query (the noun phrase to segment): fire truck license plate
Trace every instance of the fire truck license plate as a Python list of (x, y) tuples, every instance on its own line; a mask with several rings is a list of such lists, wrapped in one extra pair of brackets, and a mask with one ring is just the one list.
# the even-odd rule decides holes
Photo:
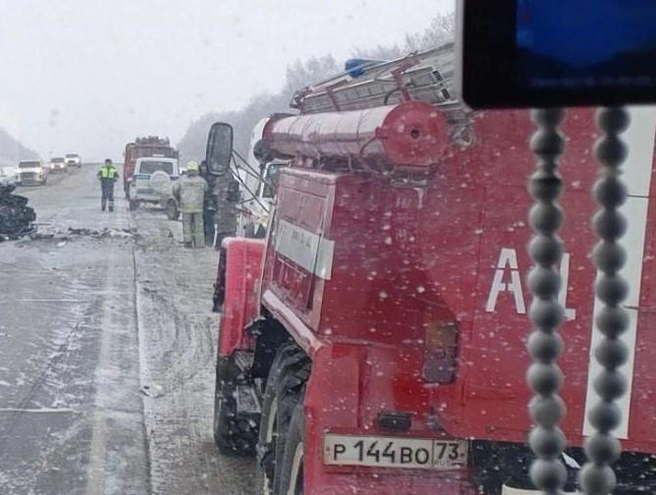
[(381, 467), (394, 467), (444, 470), (457, 468), (466, 465), (468, 449), (468, 441), (458, 440), (447, 440), (417, 439), (393, 437), (378, 437), (326, 434), (324, 438), (324, 464)]

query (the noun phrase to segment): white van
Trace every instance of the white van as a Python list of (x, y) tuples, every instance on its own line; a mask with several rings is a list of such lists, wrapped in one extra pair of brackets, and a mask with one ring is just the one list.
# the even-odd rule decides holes
[(161, 187), (156, 190), (152, 188), (151, 178), (156, 172), (160, 183), (162, 177), (170, 182), (179, 178), (179, 166), (177, 158), (157, 157), (139, 157), (136, 162), (133, 176), (129, 180), (129, 208), (132, 210), (136, 209), (142, 203), (146, 203), (161, 204), (162, 200)]

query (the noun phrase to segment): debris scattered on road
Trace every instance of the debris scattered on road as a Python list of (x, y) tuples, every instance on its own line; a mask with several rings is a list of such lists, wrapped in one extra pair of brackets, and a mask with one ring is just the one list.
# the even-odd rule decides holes
[[(39, 232), (32, 235), (29, 237), (33, 240), (48, 240), (53, 239), (55, 238), (55, 234), (51, 233), (43, 233)], [(64, 239), (68, 239), (66, 238), (61, 238)]]
[(141, 393), (149, 397), (153, 398), (157, 398), (163, 396), (164, 392), (162, 387), (156, 384), (151, 385), (145, 385), (141, 387)]
[(100, 230), (85, 228), (78, 228), (68, 227), (67, 231), (56, 230), (52, 231), (33, 233), (28, 238), (33, 241), (44, 240), (48, 240), (57, 241), (57, 247), (62, 247), (66, 242), (74, 240), (80, 237), (87, 237), (99, 239), (106, 238), (128, 239), (137, 238), (138, 234), (136, 228), (130, 228), (116, 229), (104, 228)]
[(86, 236), (98, 238), (113, 237), (133, 237), (136, 233), (136, 229), (132, 228), (116, 229), (105, 228), (99, 231), (97, 230), (85, 228), (73, 228), (69, 227), (68, 232), (73, 235)]

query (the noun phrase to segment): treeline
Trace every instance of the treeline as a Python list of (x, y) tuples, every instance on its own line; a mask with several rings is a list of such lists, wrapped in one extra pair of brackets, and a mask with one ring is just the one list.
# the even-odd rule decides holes
[[(285, 83), (283, 90), (276, 94), (262, 94), (255, 97), (240, 111), (206, 113), (191, 124), (184, 136), (178, 144), (182, 160), (199, 159), (204, 156), (207, 136), (210, 126), (217, 121), (225, 121), (233, 126), (235, 133), (235, 149), (243, 155), (247, 153), (252, 129), (259, 120), (273, 113), (288, 111), (290, 101), (295, 91), (328, 78), (343, 71), (343, 61), (337, 61), (331, 54), (319, 57), (314, 57), (304, 62), (298, 61), (287, 68)], [(453, 39), (455, 27), (454, 14), (438, 14), (433, 19), (428, 29), (423, 32), (407, 35), (402, 43), (359, 49), (354, 52), (352, 56), (357, 57), (387, 60), (401, 57), (415, 51), (421, 51), (444, 43)]]
[(0, 166), (16, 166), (20, 160), (27, 159), (37, 158), (38, 154), (34, 151), (24, 146), (9, 134), (5, 129), (0, 127)]

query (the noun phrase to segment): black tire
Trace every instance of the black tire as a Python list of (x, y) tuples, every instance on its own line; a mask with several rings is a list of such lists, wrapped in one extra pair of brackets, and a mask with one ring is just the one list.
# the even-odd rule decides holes
[(258, 470), (257, 474), (258, 488), (257, 493), (277, 493), (273, 490), (275, 475), (275, 461), (277, 452), (278, 424), (278, 384), (285, 365), (285, 361), (289, 353), (294, 350), (283, 345), (279, 350), (275, 357), (269, 372), (262, 401), (262, 411), (258, 438), (257, 455), (257, 464)]
[(225, 299), (226, 270), (227, 260), (227, 254), (225, 249), (221, 248), (219, 251), (219, 260), (217, 270), (217, 277), (214, 284), (213, 301), (213, 312), (218, 313), (222, 312)]
[(238, 413), (236, 400), (234, 395), (240, 380), (240, 371), (230, 358), (218, 358), (216, 370), (214, 416), (213, 420), (214, 440), (220, 452), (225, 455), (241, 457), (247, 457), (254, 455), (257, 439), (257, 425), (252, 418), (241, 418)]
[(137, 209), (139, 205), (139, 202), (136, 200), (129, 200), (129, 210), (133, 211)]
[(180, 215), (176, 202), (173, 200), (168, 200), (165, 208), (167, 219), (170, 220), (175, 221), (179, 219)]
[(280, 494), (287, 494), (302, 495), (304, 492), (304, 464), (303, 459), (305, 444), (305, 428), (303, 402), (304, 393), (300, 393), (291, 418), (287, 433), (283, 459), (279, 470), (280, 478)]
[(280, 479), (279, 468), (284, 454), (287, 431), (303, 385), (307, 379), (308, 368), (306, 355), (294, 344), (290, 343), (282, 346), (278, 351), (269, 372), (262, 402), (262, 409), (257, 450), (258, 464), (258, 493), (265, 493), (280, 494)]

